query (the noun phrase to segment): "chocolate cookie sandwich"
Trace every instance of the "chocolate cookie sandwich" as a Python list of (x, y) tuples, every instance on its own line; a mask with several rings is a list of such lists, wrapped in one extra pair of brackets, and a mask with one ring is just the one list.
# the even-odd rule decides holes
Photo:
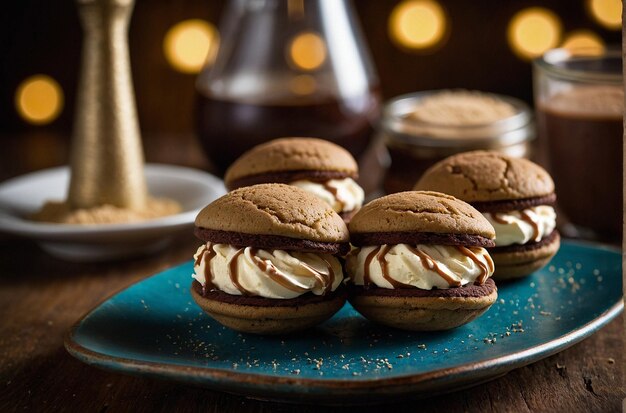
[(493, 228), (481, 214), (469, 205), (451, 196), (435, 192), (408, 191), (389, 195), (370, 202), (357, 213), (349, 224), (351, 242), (356, 246), (346, 258), (346, 269), (351, 285), (350, 303), (365, 317), (381, 324), (408, 330), (443, 330), (453, 328), (471, 321), (486, 311), (497, 299), (497, 289), (490, 277), (494, 270), (494, 264), (485, 247), (493, 247), (495, 235)]
[(447, 193), (467, 202), (483, 213), (485, 217), (493, 226), (496, 232), (496, 246), (489, 251), (494, 260), (496, 267), (494, 278), (498, 280), (523, 277), (545, 266), (558, 251), (560, 244), (560, 237), (556, 228), (556, 221), (554, 184), (550, 176), (543, 168), (528, 160), (507, 157), (496, 152), (484, 151), (475, 151), (456, 155), (443, 160), (426, 171), (414, 188), (420, 190), (432, 190)]
[(326, 320), (342, 307), (346, 299), (342, 267), (335, 255), (344, 255), (349, 249), (349, 234), (345, 223), (327, 204), (302, 189), (281, 184), (261, 184), (235, 190), (218, 199), (203, 209), (197, 216), (195, 233), (204, 243), (195, 254), (192, 295), (197, 304), (218, 322), (237, 331), (262, 334), (280, 334), (305, 329)]
[(347, 222), (362, 205), (364, 198), (364, 190), (354, 181), (358, 176), (358, 166), (351, 154), (343, 148), (326, 140), (311, 138), (280, 138), (252, 148), (236, 160), (227, 171), (224, 179), (226, 187), (231, 190), (241, 187), (262, 183), (283, 183), (299, 187), (313, 194), (327, 203)]

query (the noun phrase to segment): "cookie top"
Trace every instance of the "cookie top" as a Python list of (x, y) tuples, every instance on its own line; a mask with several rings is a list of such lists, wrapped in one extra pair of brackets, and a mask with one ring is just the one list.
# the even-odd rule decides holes
[(358, 167), (356, 161), (347, 150), (331, 142), (322, 139), (312, 138), (280, 138), (257, 146), (251, 149), (238, 158), (227, 171), (224, 180), (227, 188), (241, 187), (237, 183), (244, 178), (256, 176), (270, 175), (265, 182), (272, 182), (271, 174), (310, 171), (329, 174), (334, 178), (352, 177), (356, 178), (358, 174)]
[[(269, 236), (274, 239), (280, 239), (284, 242), (285, 238), (325, 243), (348, 243), (349, 233), (343, 220), (329, 205), (315, 196), (299, 188), (282, 184), (260, 184), (234, 190), (211, 203), (200, 211), (195, 221), (197, 232), (206, 234), (205, 241), (221, 242), (225, 240), (232, 239), (256, 240)], [(249, 246), (263, 247), (266, 245), (254, 245)], [(269, 247), (278, 248), (273, 244)], [(234, 244), (239, 242), (228, 242)]]
[(414, 187), (415, 190), (428, 190), (437, 191), (449, 194), (469, 203), (512, 200), (547, 196), (554, 193), (554, 183), (549, 174), (540, 166), (526, 159), (512, 158), (493, 151), (473, 151), (459, 154), (449, 157), (439, 162), (428, 169)]
[(457, 245), (494, 246), (495, 231), (489, 222), (472, 206), (449, 195), (427, 191), (407, 191), (384, 196), (365, 205), (352, 219), (349, 225), (353, 243), (360, 245), (372, 245), (384, 243), (394, 244), (406, 242)]

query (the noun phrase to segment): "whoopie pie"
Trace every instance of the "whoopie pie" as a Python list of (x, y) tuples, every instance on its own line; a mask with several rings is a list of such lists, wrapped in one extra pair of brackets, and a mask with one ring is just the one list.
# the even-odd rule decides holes
[(497, 297), (497, 289), (491, 277), (495, 266), (485, 247), (494, 247), (495, 232), (493, 228), (479, 212), (466, 203), (451, 196), (435, 192), (407, 191), (386, 196), (368, 203), (355, 215), (349, 225), (352, 243), (355, 247), (346, 259), (346, 269), (352, 286), (349, 300), (356, 310), (374, 322), (406, 330), (444, 330), (462, 325), (480, 316), (494, 303)]
[(342, 266), (337, 257), (349, 251), (349, 234), (345, 223), (333, 209), (318, 198), (299, 188), (282, 184), (261, 184), (234, 190), (206, 206), (196, 217), (195, 235), (204, 242), (195, 253), (192, 295), (197, 304), (217, 321), (230, 328), (243, 332), (263, 334), (280, 334), (308, 328), (329, 318), (344, 305), (346, 296)]
[(495, 247), (488, 249), (496, 265), (494, 279), (499, 280), (521, 278), (545, 266), (557, 252), (560, 246), (560, 236), (556, 229), (556, 214), (554, 206), (556, 199), (553, 180), (543, 168), (529, 160), (509, 157), (493, 151), (473, 151), (452, 156), (441, 161), (428, 169), (415, 186), (416, 190), (430, 190), (442, 192), (452, 195), (469, 203), (479, 210), (493, 226), (496, 232)]
[(326, 202), (347, 222), (362, 205), (364, 198), (364, 191), (355, 181), (358, 177), (358, 165), (350, 153), (340, 146), (326, 140), (314, 138), (279, 138), (257, 146), (248, 151), (235, 161), (227, 171), (224, 179), (226, 187), (230, 190), (260, 183), (283, 183), (299, 187), (315, 195)]

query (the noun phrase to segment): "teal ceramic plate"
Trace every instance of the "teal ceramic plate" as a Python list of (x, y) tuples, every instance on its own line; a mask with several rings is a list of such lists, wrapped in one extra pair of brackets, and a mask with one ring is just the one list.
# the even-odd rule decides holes
[(616, 316), (623, 307), (621, 296), (621, 255), (618, 249), (568, 242), (564, 242), (559, 252), (548, 267), (523, 280), (500, 285), (498, 300), (487, 313), (474, 322), (449, 332), (435, 333), (412, 333), (376, 326), (359, 316), (348, 304), (329, 321), (306, 333), (281, 337), (263, 337), (238, 333), (223, 327), (204, 314), (192, 301), (189, 291), (193, 263), (189, 262), (142, 281), (113, 296), (93, 310), (74, 326), (66, 338), (66, 347), (72, 355), (85, 362), (105, 369), (175, 380), (256, 398), (321, 403), (365, 403), (392, 398), (425, 396), (465, 388), (500, 376), (511, 370), (554, 354), (589, 336)]

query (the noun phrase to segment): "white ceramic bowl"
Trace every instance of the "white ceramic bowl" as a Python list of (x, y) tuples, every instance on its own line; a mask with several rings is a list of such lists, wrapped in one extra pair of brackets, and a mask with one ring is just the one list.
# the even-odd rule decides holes
[(186, 229), (191, 230), (196, 215), (204, 206), (225, 193), (223, 181), (213, 175), (197, 170), (178, 166), (154, 164), (146, 164), (145, 174), (150, 194), (157, 197), (169, 197), (179, 202), (182, 206), (182, 213), (135, 223), (99, 225), (78, 225), (43, 223), (28, 220), (23, 217), (36, 212), (47, 200), (62, 200), (66, 198), (69, 181), (69, 167), (60, 167), (39, 171), (8, 180), (0, 184), (0, 231), (35, 239), (45, 251), (56, 257), (72, 261), (102, 261), (121, 258), (153, 252), (165, 247), (176, 232)]

